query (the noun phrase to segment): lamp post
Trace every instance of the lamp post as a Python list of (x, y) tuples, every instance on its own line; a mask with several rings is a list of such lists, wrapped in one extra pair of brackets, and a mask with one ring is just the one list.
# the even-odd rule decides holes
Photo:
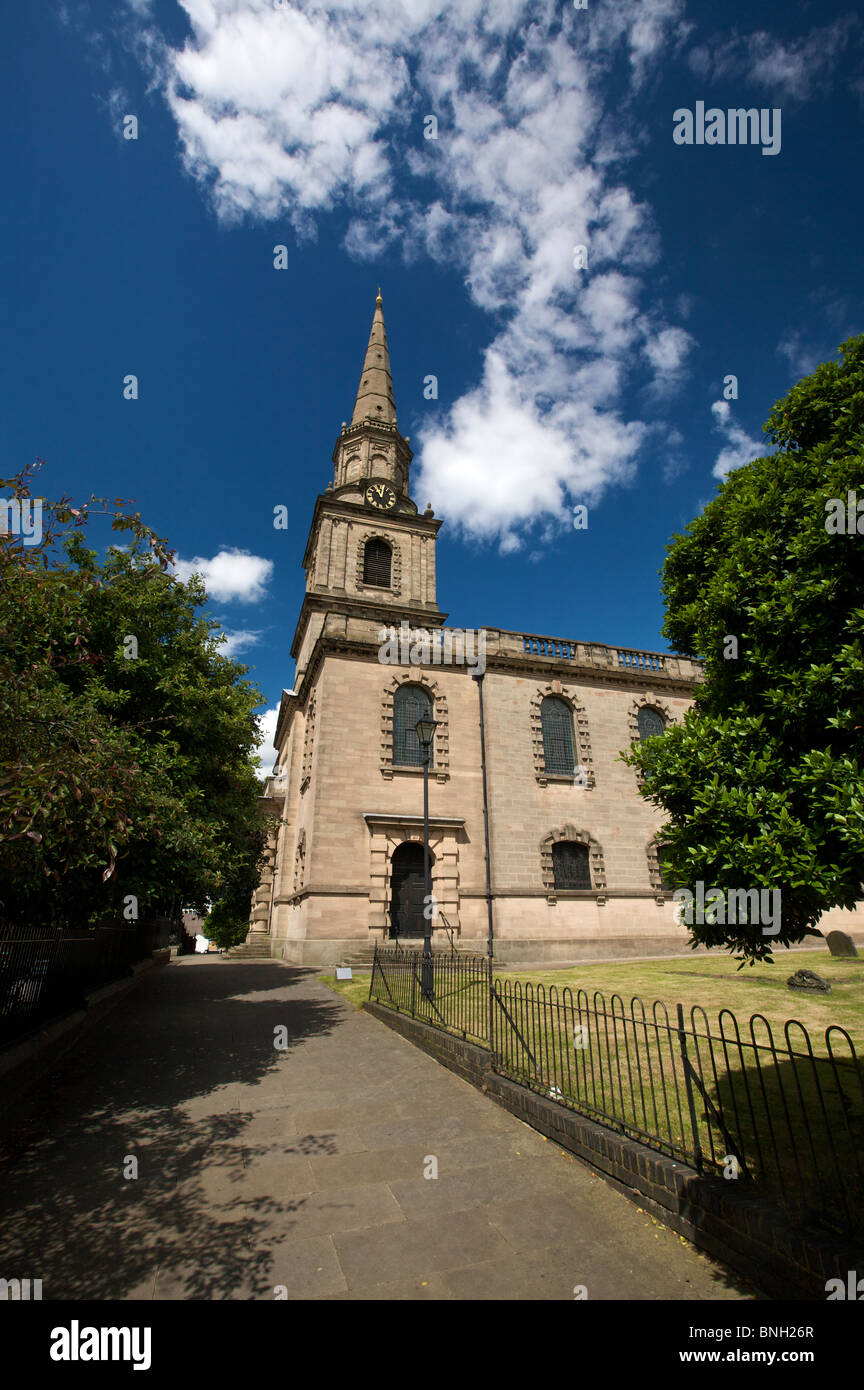
[(433, 996), (433, 973), (431, 951), (431, 900), (432, 896), (429, 842), (428, 789), (428, 776), (432, 747), (437, 721), (430, 719), (421, 719), (416, 723), (415, 730), (423, 752), (424, 786), (424, 880), (425, 886), (423, 955), (421, 973), (421, 988), (424, 995), (431, 1000)]

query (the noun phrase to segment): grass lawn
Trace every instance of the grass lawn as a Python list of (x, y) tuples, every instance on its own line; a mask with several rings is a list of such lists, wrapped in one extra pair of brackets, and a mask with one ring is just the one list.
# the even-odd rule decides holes
[(369, 996), (371, 969), (367, 969), (361, 973), (354, 971), (354, 979), (350, 981), (337, 981), (334, 974), (324, 974), (319, 977), (320, 981), (341, 994), (354, 1005), (359, 1008)]
[[(617, 992), (626, 1002), (638, 995), (646, 1005), (658, 999), (666, 1004), (671, 1017), (678, 1002), (685, 1006), (685, 1019), (692, 1005), (702, 1006), (712, 1021), (723, 1007), (733, 1011), (743, 1026), (753, 1014), (762, 1013), (782, 1039), (782, 1026), (790, 1017), (806, 1025), (815, 1047), (824, 1052), (824, 1030), (834, 1023), (848, 1030), (859, 1055), (864, 1055), (864, 957), (847, 959), (833, 958), (827, 951), (777, 951), (773, 964), (759, 964), (739, 970), (733, 956), (696, 953), (692, 958), (588, 964), (561, 971), (513, 971), (513, 978), (557, 987), (559, 993), (567, 986), (592, 993), (597, 989), (608, 998)], [(798, 969), (812, 970), (831, 985), (831, 994), (812, 995), (787, 988), (787, 979)]]
[[(701, 1004), (713, 1022), (721, 1009), (730, 1008), (744, 1025), (754, 1013), (762, 1013), (782, 1039), (782, 1025), (791, 1017), (803, 1023), (810, 1033), (815, 1050), (824, 1051), (824, 1031), (833, 1023), (847, 1029), (859, 1055), (864, 1055), (864, 958), (842, 959), (831, 957), (827, 949), (823, 951), (777, 951), (773, 964), (759, 964), (739, 971), (732, 956), (699, 954), (692, 957), (613, 963), (585, 964), (563, 970), (513, 970), (501, 978), (557, 987), (558, 991), (584, 989), (592, 997), (597, 989), (608, 999), (617, 992), (627, 1003), (636, 994), (647, 1004), (660, 999), (674, 1015), (674, 1006), (681, 1001), (687, 1014), (692, 1006)], [(368, 996), (370, 974), (367, 970), (350, 981), (336, 981), (334, 974), (321, 976), (322, 982), (337, 990), (359, 1008)], [(787, 988), (786, 981), (793, 972), (803, 968), (813, 970), (831, 985), (831, 994), (813, 996)]]
[[(861, 1225), (864, 1197), (856, 1173), (864, 1146), (864, 1105), (860, 1077), (840, 1036), (832, 1035), (836, 1066), (829, 1059), (824, 1030), (834, 1024), (847, 1030), (860, 1060), (864, 1055), (864, 959), (835, 959), (826, 951), (778, 952), (773, 963), (739, 969), (728, 954), (580, 965), (564, 970), (515, 970), (499, 976), (502, 997), (495, 1009), (495, 1050), (502, 1071), (545, 1095), (552, 1095), (588, 1115), (683, 1157), (693, 1152), (693, 1134), (676, 1026), (676, 1004), (683, 1004), (690, 1059), (706, 1092), (694, 1094), (699, 1142), (707, 1159), (719, 1165), (730, 1150), (724, 1123), (761, 1187), (781, 1193), (804, 1216), (826, 1219), (839, 1230)], [(485, 1037), (487, 991), (482, 979), (463, 984), (442, 974), (432, 1010), (396, 971), (389, 976), (395, 999), (421, 1017), (469, 1037), (479, 1024)], [(787, 989), (787, 978), (799, 968), (814, 970), (832, 986), (830, 995), (814, 995)], [(347, 982), (321, 977), (358, 1007), (368, 998), (370, 974), (366, 972)], [(791, 1018), (807, 1027), (812, 1047), (812, 1059), (800, 1029), (790, 1028), (790, 1044), (798, 1060), (787, 1057), (784, 1024)], [(754, 1024), (755, 1050), (748, 1021), (759, 1014), (772, 1026), (774, 1053), (764, 1023)], [(689, 1016), (693, 1006), (704, 1008), (706, 1018)], [(379, 984), (376, 992), (383, 1003), (387, 996)]]

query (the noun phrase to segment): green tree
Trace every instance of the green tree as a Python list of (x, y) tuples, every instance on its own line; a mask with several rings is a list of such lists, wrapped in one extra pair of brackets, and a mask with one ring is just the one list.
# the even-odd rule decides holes
[(771, 959), (771, 948), (819, 934), (818, 919), (832, 905), (851, 909), (861, 897), (864, 874), (864, 657), (864, 534), (837, 532), (833, 517), (853, 492), (864, 505), (864, 335), (842, 345), (839, 359), (822, 365), (773, 407), (764, 431), (777, 451), (731, 472), (698, 518), (670, 543), (664, 567), (665, 635), (675, 650), (704, 660), (704, 677), (683, 723), (621, 755), (643, 774), (643, 794), (667, 814), (665, 874), (679, 888), (780, 889), (782, 914), (779, 934), (764, 935), (759, 925), (710, 921), (690, 926), (693, 944), (726, 945), (744, 960)]
[[(171, 913), (182, 905), (203, 909), (208, 899), (223, 899), (235, 913), (248, 910), (266, 832), (256, 813), (260, 788), (253, 765), (260, 693), (244, 679), (247, 668), (220, 655), (216, 623), (198, 615), (207, 597), (198, 578), (183, 584), (169, 572), (173, 553), (140, 519), (96, 498), (76, 509), (65, 499), (44, 508), (47, 519), (41, 540), (30, 547), (14, 534), (0, 535), (0, 911), (7, 922), (83, 925), (106, 915), (129, 916), (133, 897), (140, 915)], [(112, 529), (133, 533), (129, 549), (112, 549), (102, 561), (84, 543), (82, 529), (99, 509), (111, 516)], [(30, 470), (4, 483), (22, 503), (31, 497)]]
[(224, 899), (215, 903), (206, 919), (203, 930), (208, 939), (224, 949), (228, 949), (245, 941), (248, 932), (249, 905), (247, 900), (244, 910), (240, 910), (239, 905), (234, 907)]

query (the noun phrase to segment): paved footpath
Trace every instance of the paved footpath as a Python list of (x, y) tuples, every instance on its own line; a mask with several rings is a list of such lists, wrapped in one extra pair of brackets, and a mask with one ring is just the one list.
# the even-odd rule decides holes
[[(16, 1110), (0, 1149), (0, 1274), (43, 1279), (44, 1299), (273, 1299), (278, 1286), (287, 1299), (573, 1300), (574, 1286), (585, 1285), (589, 1299), (751, 1299), (755, 1292), (646, 1215), (589, 1170), (374, 1019), (318, 983), (313, 972), (275, 963), (192, 957), (151, 972)], [(274, 1029), (287, 1028), (288, 1048), (274, 1049)], [(430, 1155), (437, 1159), (438, 1179), (424, 1178)]]

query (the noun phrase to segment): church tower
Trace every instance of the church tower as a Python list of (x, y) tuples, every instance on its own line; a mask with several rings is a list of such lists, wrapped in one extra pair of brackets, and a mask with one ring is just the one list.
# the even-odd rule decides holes
[(428, 629), (441, 626), (445, 619), (436, 602), (435, 547), (440, 522), (428, 506), (422, 516), (410, 494), (411, 448), (398, 427), (380, 288), (350, 425), (344, 421), (333, 451), (333, 481), (316, 500), (304, 562), (307, 588), (291, 652), (297, 662), (297, 684), (329, 613), (363, 618), (398, 627), (402, 621)]
[[(661, 873), (662, 817), (640, 797), (637, 781), (617, 753), (649, 728), (654, 735), (685, 716), (700, 671), (686, 658), (497, 628), (477, 630), (471, 650), (485, 665), (471, 661), (466, 632), (447, 628), (436, 598), (436, 539), (441, 524), (428, 506), (421, 514), (411, 494), (411, 448), (398, 426), (382, 300), (379, 291), (353, 409), (334, 444), (332, 480), (316, 499), (304, 560), (306, 587), (291, 653), (297, 662), (292, 689), (282, 693), (274, 737), (277, 761), (260, 803), (275, 822), (252, 912), (252, 950), (310, 966), (368, 962), (376, 945), (424, 939), (424, 757), (415, 726), (428, 717), (436, 723), (428, 781), (429, 852), (437, 919), (432, 925), (433, 944), (446, 950), (456, 943), (483, 953), (493, 928), (495, 957), (512, 963), (621, 956), (681, 951), (687, 940)], [(444, 628), (444, 643), (427, 642), (428, 630)], [(404, 622), (412, 640), (392, 641)]]

